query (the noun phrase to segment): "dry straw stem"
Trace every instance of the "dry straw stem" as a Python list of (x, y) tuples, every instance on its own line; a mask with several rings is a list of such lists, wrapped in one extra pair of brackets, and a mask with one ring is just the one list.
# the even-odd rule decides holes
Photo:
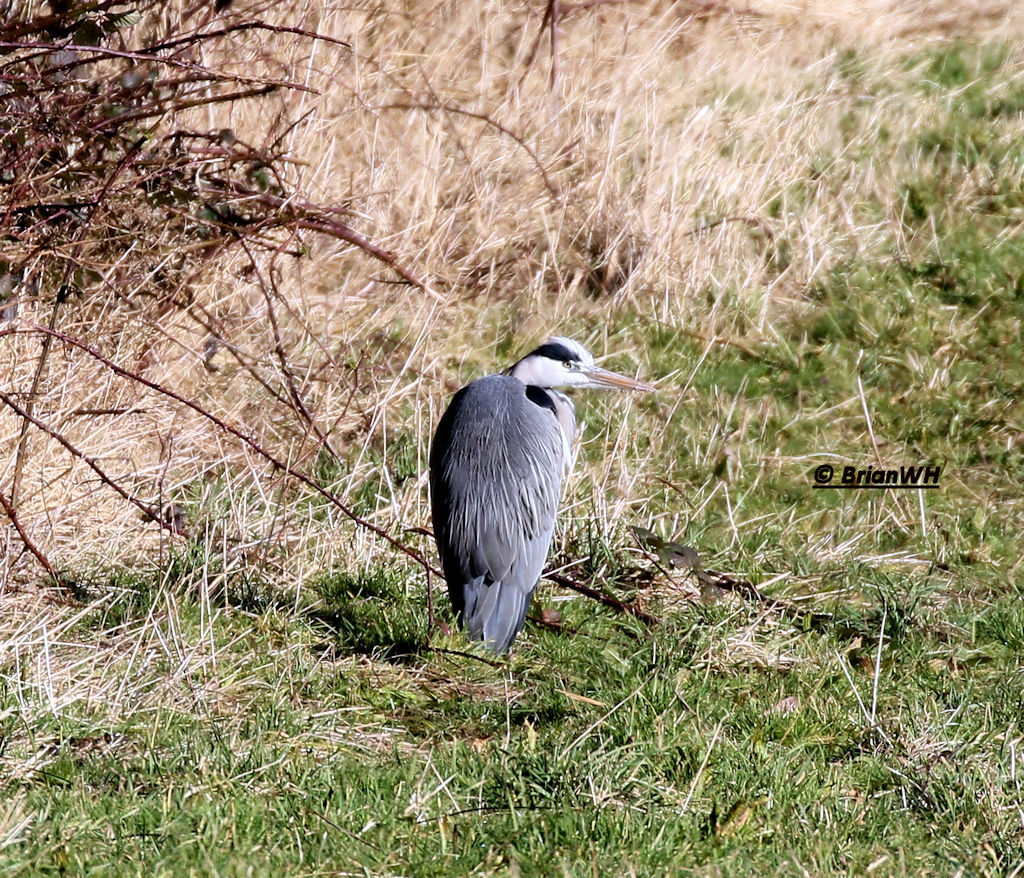
[[(145, 28), (186, 29), (205, 37), (171, 47), (178, 75), (229, 83), (218, 95), (274, 86), (269, 97), (185, 103), (174, 116), (138, 108), (184, 170), (219, 187), (219, 199), (181, 206), (176, 223), (151, 229), (142, 210), (127, 224), (107, 216), (84, 251), (57, 237), (20, 254), (19, 317), (43, 325), (56, 312), (57, 330), (236, 428), (285, 465), (279, 468), (179, 400), (155, 393), (71, 345), (51, 357), (32, 401), (38, 418), (85, 455), (71, 456), (54, 436), (30, 429), (18, 499), (18, 518), (41, 552), (59, 567), (119, 565), (161, 551), (169, 537), (95, 477), (86, 456), (144, 504), (186, 507), (188, 534), (216, 533), (233, 558), (269, 558), (298, 594), (309, 575), (336, 561), (366, 563), (393, 552), (380, 532), (396, 535), (428, 521), (423, 477), (392, 478), (395, 450), (410, 436), (413, 472), (423, 474), (428, 436), (451, 389), (556, 329), (644, 364), (634, 337), (610, 334), (605, 314), (631, 307), (646, 321), (754, 352), (774, 344), (779, 326), (806, 307), (808, 286), (846, 255), (877, 251), (889, 226), (859, 221), (858, 203), (895, 188), (888, 163), (832, 161), (808, 189), (805, 170), (819, 155), (854, 155), (863, 141), (841, 133), (840, 121), (853, 102), (873, 100), (872, 125), (886, 125), (896, 143), (929, 109), (888, 94), (863, 95), (833, 73), (837, 54), (852, 49), (880, 75), (899, 75), (899, 58), (959, 32), (1017, 38), (1024, 30), (1018, 3), (804, 2), (563, 4), (556, 21), (558, 75), (552, 80), (550, 42), (528, 63), (545, 7), (503, 2), (352, 6), (237, 3), (219, 19), (172, 3), (147, 9), (148, 19), (118, 34), (128, 46)], [(635, 412), (628, 403), (595, 438), (604, 462), (584, 464), (568, 487), (568, 517), (592, 515), (603, 529), (643, 504), (651, 484), (648, 465), (666, 450), (653, 443), (640, 452)], [(12, 399), (31, 385), (42, 355), (39, 335), (7, 335), (0, 367)], [(341, 504), (359, 502), (375, 532), (323, 512), (292, 474), (328, 473)], [(81, 297), (58, 309), (46, 264), (71, 256), (88, 268), (76, 282)], [(26, 421), (8, 408), (0, 415), (2, 459), (10, 462)], [(267, 189), (228, 175), (226, 162), (267, 166)], [(243, 228), (251, 252), (238, 247), (240, 220), (259, 208), (276, 220)], [(31, 557), (19, 556), (7, 575), (38, 576)], [(710, 483), (686, 492), (697, 509), (718, 489)], [(96, 71), (132, 52), (110, 43)], [(884, 204), (885, 224), (897, 226), (898, 205)], [(711, 456), (714, 443), (694, 442), (693, 457)], [(0, 466), (0, 488), (12, 484), (12, 463)], [(677, 364), (679, 389), (695, 364)], [(389, 266), (362, 253), (396, 254)], [(666, 393), (663, 416), (683, 401)], [(578, 493), (584, 481), (594, 485), (592, 502)], [(305, 205), (331, 206), (312, 220)], [(348, 231), (325, 238), (333, 223)]]

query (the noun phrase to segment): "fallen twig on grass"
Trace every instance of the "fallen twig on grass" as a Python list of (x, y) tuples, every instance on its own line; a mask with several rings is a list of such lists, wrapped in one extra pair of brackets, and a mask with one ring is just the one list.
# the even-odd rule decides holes
[(438, 654), (455, 656), (469, 659), (483, 663), (495, 668), (501, 668), (505, 666), (506, 662), (489, 659), (485, 657), (464, 651), (438, 647), (427, 646), (426, 649), (430, 652)]
[(724, 216), (718, 219), (695, 227), (686, 232), (686, 236), (698, 236), (721, 225), (729, 223), (742, 223), (752, 228), (756, 228), (765, 234), (769, 241), (774, 241), (774, 234), (770, 226), (762, 219), (755, 216), (741, 215)]
[(631, 530), (639, 545), (649, 556), (664, 575), (671, 576), (662, 564), (672, 567), (692, 572), (705, 592), (731, 592), (747, 600), (758, 603), (765, 610), (779, 613), (792, 619), (801, 625), (816, 626), (831, 620), (831, 615), (802, 609), (784, 601), (764, 596), (752, 582), (703, 568), (699, 553), (690, 546), (664, 539), (647, 528), (631, 525)]
[(641, 609), (634, 604), (623, 602), (602, 592), (574, 580), (561, 574), (555, 573), (545, 573), (544, 578), (557, 585), (577, 592), (600, 602), (621, 612), (632, 615), (649, 625), (657, 625), (659, 620)]
[(809, 626), (817, 626), (832, 620), (831, 614), (802, 609), (790, 603), (763, 595), (757, 587), (749, 581), (735, 578), (729, 575), (710, 570), (704, 570), (697, 568), (694, 572), (702, 586), (734, 593), (747, 600), (758, 603), (765, 610), (775, 612), (792, 619), (800, 625)]

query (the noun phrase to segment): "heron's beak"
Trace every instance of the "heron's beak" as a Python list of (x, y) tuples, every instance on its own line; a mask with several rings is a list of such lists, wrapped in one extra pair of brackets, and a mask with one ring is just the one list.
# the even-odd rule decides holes
[(656, 388), (650, 385), (627, 376), (594, 366), (587, 369), (587, 376), (591, 383), (596, 386), (645, 392), (653, 392)]

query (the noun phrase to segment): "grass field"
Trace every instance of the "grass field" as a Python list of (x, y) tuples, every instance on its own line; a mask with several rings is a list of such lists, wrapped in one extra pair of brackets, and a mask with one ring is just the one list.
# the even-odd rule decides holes
[[(304, 257), (280, 268), (279, 359), (261, 300), (228, 265), (195, 290), (257, 370), (219, 356), (217, 372), (202, 368), (202, 337), (185, 313), (154, 318), (117, 303), (122, 322), (87, 327), (95, 344), (118, 362), (148, 362), (148, 377), (199, 401), (339, 496), (356, 514), (432, 560), (424, 468), (431, 429), (457, 386), (507, 364), (548, 334), (570, 335), (660, 390), (644, 398), (579, 394), (584, 426), (550, 567), (656, 618), (653, 624), (543, 581), (527, 627), (506, 663), (428, 627), (424, 568), (174, 400), (133, 387), (143, 418), (71, 426), (84, 448), (176, 505), (182, 534), (163, 535), (40, 436), (26, 472), (22, 521), (71, 587), (58, 590), (8, 531), (0, 582), (0, 875), (471, 875), (1024, 874), (1024, 346), (1024, 19), (1011, 3), (751, 3), (573, 5), (560, 25), (556, 72), (548, 41), (528, 60), (544, 4), (479, 3), (253, 11), (351, 41), (351, 59), (290, 38), (271, 43), (284, 71), (321, 91), (296, 97), (287, 147), (309, 197), (345, 203), (363, 230), (427, 279), (427, 293), (394, 284), (382, 265), (311, 238)], [(67, 426), (73, 410), (127, 402), (104, 369), (68, 351), (39, 411)], [(941, 466), (940, 488), (928, 491), (815, 490), (813, 473), (819, 467)], [(282, 382), (287, 365), (335, 451), (331, 453), (265, 393)], [(703, 566), (760, 589), (713, 588), (673, 561), (672, 542), (695, 548)], [(6, 387), (22, 387), (36, 349), (9, 340)], [(236, 129), (276, 131), (272, 114), (244, 107), (221, 108)], [(5, 412), (0, 448), (14, 448), (19, 421)], [(432, 580), (442, 616), (452, 621), (437, 578)]]

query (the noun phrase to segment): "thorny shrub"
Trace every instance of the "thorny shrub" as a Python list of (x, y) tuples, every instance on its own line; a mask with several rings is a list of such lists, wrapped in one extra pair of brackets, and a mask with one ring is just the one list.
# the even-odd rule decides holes
[[(85, 354), (122, 392), (120, 400), (160, 388), (144, 379), (148, 364), (145, 345), (128, 369), (103, 356), (104, 343), (142, 324), (159, 333), (162, 320), (184, 314), (205, 336), (206, 361), (224, 348), (315, 441), (325, 443), (325, 436), (306, 409), (278, 343), (280, 373), (269, 381), (229, 339), (216, 314), (193, 295), (193, 285), (229, 256), (243, 263), (237, 274), (256, 278), (272, 322), (277, 283), (265, 267), (283, 254), (298, 257), (307, 249), (302, 234), (326, 234), (345, 241), (392, 268), (407, 283), (421, 285), (409, 271), (346, 224), (344, 210), (310, 203), (288, 176), (289, 162), (282, 144), (294, 120), (288, 119), (286, 96), (308, 87), (258, 74), (233, 73), (205, 63), (222, 40), (249, 31), (283, 34), (292, 40), (323, 40), (341, 53), (348, 50), (340, 40), (222, 12), (227, 3), (169, 4), (156, 0), (55, 0), (0, 5), (0, 338), (33, 338), (30, 366), (19, 352), (19, 368), (0, 384), (0, 412), (17, 425), (15, 435), (7, 430), (1, 447), (12, 456), (0, 482), (0, 501), (19, 542), (57, 579), (53, 565), (19, 520), (21, 481), (30, 454), (28, 436), (43, 433), (91, 470), (103, 485), (142, 511), (143, 518), (179, 535), (187, 527), (178, 508), (154, 496), (153, 484), (110, 472), (75, 444), (74, 436), (40, 414), (40, 399), (48, 386), (61, 387), (60, 368), (70, 369), (68, 353)], [(257, 145), (231, 129), (212, 127), (214, 105), (276, 100), (268, 129)], [(224, 429), (228, 427), (186, 394), (171, 399)], [(234, 437), (279, 470), (292, 470), (238, 431)]]

